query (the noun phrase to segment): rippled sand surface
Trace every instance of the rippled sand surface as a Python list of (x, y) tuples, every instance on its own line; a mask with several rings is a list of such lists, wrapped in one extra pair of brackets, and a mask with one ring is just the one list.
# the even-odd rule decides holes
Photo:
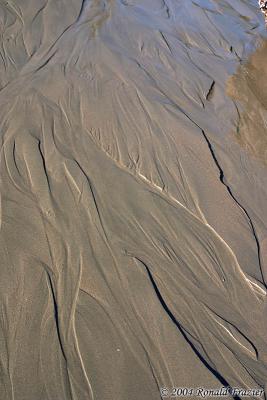
[(161, 400), (160, 387), (218, 388), (224, 386), (260, 389), (267, 383), (267, 305), (266, 301), (267, 257), (267, 47), (264, 19), (256, 0), (37, 0), (6, 1), (0, 0), (1, 45), (0, 49), (1, 201), (0, 282), (1, 309), (0, 318), (0, 399), (8, 400)]

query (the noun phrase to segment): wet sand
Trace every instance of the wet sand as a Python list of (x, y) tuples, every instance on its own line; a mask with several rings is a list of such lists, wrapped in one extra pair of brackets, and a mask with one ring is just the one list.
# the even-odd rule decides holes
[(159, 388), (185, 387), (214, 389), (228, 386), (246, 389), (267, 389), (267, 312), (266, 293), (267, 271), (267, 96), (267, 37), (263, 16), (256, 0), (118, 0), (4, 1), (0, 0), (1, 55), (0, 60), (1, 187), (0, 284), (1, 305), (0, 368), (0, 400), (154, 400), (165, 398)]

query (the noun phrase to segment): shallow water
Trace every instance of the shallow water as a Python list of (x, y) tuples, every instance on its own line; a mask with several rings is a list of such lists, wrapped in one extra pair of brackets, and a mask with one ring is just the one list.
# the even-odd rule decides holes
[(1, 326), (3, 337), (0, 342), (2, 400), (161, 399), (160, 387), (218, 388), (228, 386), (250, 389), (263, 388), (267, 381), (266, 290), (267, 271), (266, 152), (266, 34), (263, 17), (256, 1), (168, 0), (65, 0), (50, 2), (25, 0), (21, 2), (0, 1), (0, 13), (2, 34), (0, 79), (1, 169)]

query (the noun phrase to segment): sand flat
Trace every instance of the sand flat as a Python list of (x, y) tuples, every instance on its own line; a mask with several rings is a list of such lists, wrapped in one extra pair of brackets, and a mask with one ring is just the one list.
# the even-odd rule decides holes
[[(267, 237), (266, 80), (267, 52), (264, 19), (256, 0), (68, 0), (52, 1), (0, 1), (1, 56), (0, 61), (0, 123), (1, 127), (0, 182), (1, 205), (0, 258), (1, 333), (0, 340), (0, 400), (155, 400), (164, 398), (161, 388), (217, 388), (230, 386), (250, 390), (267, 388), (267, 319), (266, 315)], [(196, 399), (202, 397), (195, 392), (189, 397)], [(228, 398), (243, 398), (231, 394)]]

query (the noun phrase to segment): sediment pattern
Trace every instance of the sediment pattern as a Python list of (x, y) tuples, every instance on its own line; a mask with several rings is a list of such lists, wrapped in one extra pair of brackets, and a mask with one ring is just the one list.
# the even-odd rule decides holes
[[(3, 400), (53, 400), (160, 399), (160, 386), (217, 387), (228, 385), (245, 388), (263, 388), (267, 381), (267, 326), (266, 301), (267, 255), (266, 95), (262, 86), (255, 84), (256, 78), (267, 70), (264, 22), (256, 1), (226, 0), (71, 0), (1, 1), (0, 99), (1, 149), (0, 169), (1, 177), (1, 313), (0, 326), (3, 334), (0, 341), (1, 395)], [(258, 50), (249, 62), (249, 57), (258, 45)]]

